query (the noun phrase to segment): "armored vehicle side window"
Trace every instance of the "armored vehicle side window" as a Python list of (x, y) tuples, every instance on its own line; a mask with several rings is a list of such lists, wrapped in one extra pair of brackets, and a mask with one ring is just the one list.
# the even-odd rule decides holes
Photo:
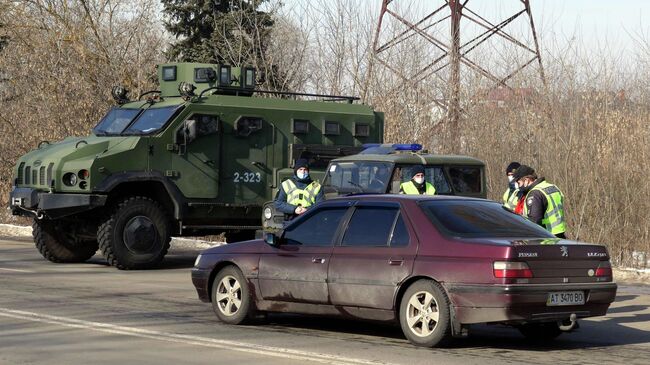
[(158, 130), (167, 123), (167, 122), (178, 108), (176, 105), (171, 107), (155, 108), (146, 109), (128, 129), (123, 134), (147, 134)]
[[(445, 176), (442, 166), (425, 166), (425, 180), (430, 183), (434, 186), (436, 190), (436, 194), (447, 194), (452, 192), (451, 187)], [(411, 180), (413, 175), (411, 166), (401, 166), (401, 183)]]
[(292, 123), (291, 133), (296, 134), (307, 134), (309, 131), (310, 120), (297, 119), (294, 119), (293, 118)]
[(348, 208), (327, 208), (319, 210), (304, 220), (295, 224), (289, 226), (285, 231), (284, 238), (288, 244), (294, 244), (306, 246), (329, 246), (333, 244), (333, 238), (342, 219)]
[(449, 175), (451, 179), (451, 183), (455, 191), (461, 193), (481, 193), (481, 172), (479, 167), (465, 166), (456, 166), (454, 167), (449, 167)]
[(263, 119), (258, 117), (253, 117), (243, 116), (236, 121), (234, 126), (235, 132), (238, 136), (245, 137), (249, 136), (250, 134), (258, 131), (262, 129)]
[(332, 164), (324, 180), (324, 185), (333, 187), (340, 193), (386, 193), (392, 170), (392, 164), (384, 162), (360, 161), (358, 162), (340, 162)]
[(113, 108), (106, 114), (93, 130), (93, 133), (97, 135), (118, 134), (122, 132), (140, 112), (142, 109), (131, 109)]
[(326, 121), (324, 122), (323, 133), (325, 135), (339, 135), (341, 134), (340, 129), (340, 125), (338, 122), (332, 121)]
[(198, 114), (194, 114), (187, 120), (195, 120), (196, 122), (197, 134), (197, 138), (202, 136), (214, 134), (218, 132), (219, 122), (218, 117), (211, 115)]

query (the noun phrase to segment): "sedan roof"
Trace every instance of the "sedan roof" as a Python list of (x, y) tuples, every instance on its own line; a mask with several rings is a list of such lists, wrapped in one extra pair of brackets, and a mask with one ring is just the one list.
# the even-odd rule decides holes
[(355, 195), (342, 196), (326, 200), (326, 202), (337, 202), (354, 201), (393, 202), (405, 200), (427, 201), (432, 200), (453, 200), (476, 201), (491, 201), (485, 199), (461, 196), (453, 195), (418, 195), (396, 194), (359, 194)]

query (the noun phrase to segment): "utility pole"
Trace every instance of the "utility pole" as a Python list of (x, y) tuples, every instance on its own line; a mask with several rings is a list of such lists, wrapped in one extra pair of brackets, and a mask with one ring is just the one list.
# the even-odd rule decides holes
[[(373, 56), (368, 69), (368, 81), (377, 67), (383, 67), (398, 74), (404, 84), (416, 85), (427, 78), (435, 77), (444, 79), (443, 74), (448, 72), (446, 91), (442, 100), (431, 100), (446, 112), (444, 121), (451, 133), (452, 145), (459, 146), (460, 124), (464, 106), (470, 101), (461, 99), (461, 69), (470, 70), (489, 80), (496, 87), (512, 88), (508, 83), (514, 76), (533, 63), (538, 63), (540, 81), (546, 86), (546, 81), (540, 51), (538, 38), (533, 19), (529, 0), (511, 0), (522, 6), (513, 14), (506, 14), (502, 21), (493, 23), (467, 6), (470, 0), (429, 0), (434, 10), (415, 21), (408, 20), (406, 14), (401, 14), (399, 9), (409, 9), (409, 6), (396, 6), (412, 4), (412, 0), (382, 0), (378, 23), (373, 43)], [(489, 67), (469, 58), (468, 54), (485, 44), (488, 39), (495, 39), (514, 46), (523, 51), (526, 58), (519, 64), (514, 64), (505, 75), (496, 75)], [(399, 61), (385, 57), (387, 50), (403, 42), (417, 39), (423, 39), (432, 45), (431, 57), (423, 68), (409, 75), (398, 73)], [(533, 44), (528, 44), (510, 34), (506, 27), (519, 17), (526, 17)], [(462, 37), (461, 21), (481, 29), (478, 34), (467, 40)], [(434, 27), (449, 22), (450, 36), (448, 40), (433, 31)], [(392, 22), (405, 30), (392, 34), (383, 34)], [(367, 88), (362, 93), (362, 100), (367, 101)]]

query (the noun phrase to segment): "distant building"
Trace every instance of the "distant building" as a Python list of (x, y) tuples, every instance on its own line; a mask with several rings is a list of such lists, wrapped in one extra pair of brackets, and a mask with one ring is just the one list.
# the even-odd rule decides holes
[(478, 103), (493, 108), (504, 108), (517, 107), (533, 103), (539, 96), (536, 90), (532, 88), (510, 88), (502, 86), (498, 86), (498, 87), (481, 91), (478, 96)]

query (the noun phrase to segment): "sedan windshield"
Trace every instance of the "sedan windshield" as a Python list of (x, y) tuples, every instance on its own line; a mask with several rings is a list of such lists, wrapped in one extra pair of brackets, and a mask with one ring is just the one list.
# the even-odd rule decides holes
[(340, 193), (386, 193), (389, 183), (391, 177), (393, 164), (384, 162), (380, 162), (358, 161), (359, 162), (342, 162), (332, 163), (326, 176), (324, 182), (324, 186), (329, 186), (333, 187)]
[(522, 217), (507, 210), (499, 203), (488, 201), (446, 200), (440, 201), (424, 201), (419, 204), (433, 224), (440, 228), (443, 232), (451, 236), (465, 238), (484, 238), (505, 237), (528, 238), (553, 238), (554, 236), (544, 229)]

